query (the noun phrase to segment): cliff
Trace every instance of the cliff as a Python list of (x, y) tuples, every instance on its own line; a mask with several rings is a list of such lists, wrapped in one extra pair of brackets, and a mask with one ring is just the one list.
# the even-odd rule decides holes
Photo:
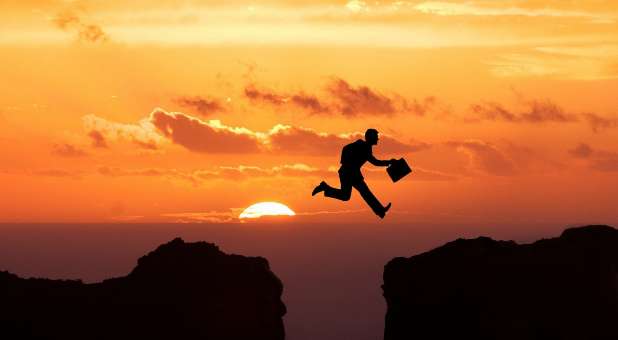
[(138, 264), (131, 273), (124, 277), (109, 279), (99, 283), (85, 284), (80, 281), (37, 279), (23, 279), (7, 272), (0, 272), (0, 338), (5, 339), (189, 339), (238, 340), (256, 339), (263, 340), (284, 340), (284, 329), (282, 318), (286, 311), (281, 299), (282, 283), (270, 270), (266, 258), (224, 254), (215, 245), (203, 242), (187, 243), (177, 238), (139, 259)]
[(385, 265), (383, 291), (387, 304), (385, 340), (436, 339), (485, 339), (500, 340), (553, 339), (567, 340), (604, 339), (618, 339), (618, 230), (608, 226), (588, 226), (565, 230), (560, 237), (519, 245), (512, 241), (495, 241), (489, 238), (459, 239), (431, 251), (408, 258), (395, 258)]

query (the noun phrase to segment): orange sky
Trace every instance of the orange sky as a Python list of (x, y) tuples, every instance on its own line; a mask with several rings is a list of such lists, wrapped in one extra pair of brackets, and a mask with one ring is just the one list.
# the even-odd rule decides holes
[(116, 1), (11, 0), (0, 3), (0, 78), (0, 222), (233, 221), (245, 206), (267, 200), (285, 203), (298, 213), (297, 220), (334, 222), (377, 221), (356, 193), (348, 203), (310, 196), (311, 189), (323, 178), (335, 185), (340, 147), (370, 126), (381, 131), (381, 143), (373, 149), (378, 159), (404, 156), (417, 172), (398, 184), (391, 184), (382, 168), (363, 168), (370, 186), (383, 202), (394, 202), (390, 221), (419, 221), (500, 223), (504, 222), (607, 223), (618, 221), (615, 209), (618, 168), (618, 9), (617, 1), (399, 1), (395, 2), (331, 1)]

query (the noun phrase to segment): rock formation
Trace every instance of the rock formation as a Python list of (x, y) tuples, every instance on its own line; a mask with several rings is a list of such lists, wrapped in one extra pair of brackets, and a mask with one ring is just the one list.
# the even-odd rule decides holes
[(23, 339), (115, 339), (145, 339), (284, 340), (284, 329), (282, 318), (286, 310), (281, 300), (282, 286), (280, 281), (270, 270), (266, 259), (259, 257), (247, 257), (222, 253), (215, 245), (203, 242), (187, 243), (177, 238), (139, 259), (138, 264), (131, 273), (124, 277), (109, 279), (99, 283), (85, 284), (80, 281), (37, 279), (23, 279), (7, 272), (0, 272), (0, 338), (16, 340)]
[(607, 226), (588, 226), (565, 230), (560, 237), (519, 245), (512, 241), (495, 241), (489, 238), (459, 239), (431, 251), (408, 258), (395, 258), (385, 265), (383, 290), (387, 305), (385, 340), (440, 339), (510, 340), (545, 339), (576, 340), (618, 339), (618, 230)]

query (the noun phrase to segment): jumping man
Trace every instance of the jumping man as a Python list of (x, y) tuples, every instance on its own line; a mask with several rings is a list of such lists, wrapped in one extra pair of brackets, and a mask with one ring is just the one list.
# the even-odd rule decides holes
[(361, 173), (361, 168), (366, 161), (376, 166), (388, 166), (395, 161), (394, 159), (388, 160), (379, 160), (374, 157), (372, 153), (372, 147), (378, 143), (378, 131), (374, 129), (368, 129), (365, 133), (365, 140), (359, 139), (343, 147), (341, 155), (341, 166), (338, 171), (341, 185), (340, 189), (332, 187), (323, 181), (313, 190), (312, 195), (315, 195), (320, 192), (324, 192), (324, 196), (337, 199), (344, 201), (348, 201), (351, 196), (352, 188), (356, 189), (371, 208), (375, 214), (383, 218), (392, 205), (389, 203), (384, 207), (370, 190), (365, 181)]

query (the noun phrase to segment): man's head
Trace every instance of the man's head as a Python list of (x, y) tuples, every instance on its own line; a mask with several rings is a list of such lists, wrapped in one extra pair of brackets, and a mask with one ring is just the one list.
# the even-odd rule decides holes
[(365, 133), (365, 141), (369, 143), (371, 145), (375, 145), (377, 144), (379, 139), (378, 136), (378, 131), (375, 129), (369, 128), (371, 129), (367, 129)]

